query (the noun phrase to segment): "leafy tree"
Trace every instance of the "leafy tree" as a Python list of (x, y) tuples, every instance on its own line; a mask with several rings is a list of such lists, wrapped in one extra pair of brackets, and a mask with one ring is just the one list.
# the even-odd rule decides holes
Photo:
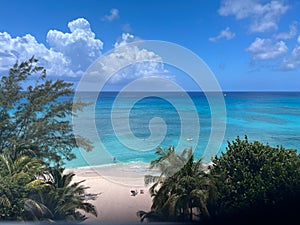
[[(96, 215), (95, 207), (85, 201), (85, 196), (96, 197), (85, 193), (86, 187), (82, 186), (80, 182), (71, 183), (74, 174), (63, 174), (62, 166), (65, 160), (72, 160), (75, 156), (71, 150), (76, 147), (81, 147), (87, 150), (93, 149), (91, 143), (83, 137), (75, 137), (72, 131), (71, 116), (76, 116), (76, 112), (88, 104), (78, 101), (73, 103), (72, 98), (73, 93), (72, 84), (61, 80), (53, 81), (46, 79), (46, 72), (44, 68), (37, 66), (37, 60), (33, 57), (27, 61), (15, 64), (9, 71), (8, 76), (2, 76), (0, 80), (0, 220), (83, 220), (87, 218), (77, 210), (80, 210)], [(56, 169), (48, 167), (56, 163)]]
[[(76, 156), (71, 152), (75, 147), (81, 147), (87, 150), (92, 150), (91, 143), (82, 137), (75, 137), (72, 131), (71, 117), (73, 112), (76, 116), (76, 111), (81, 109), (87, 104), (80, 101), (73, 104), (72, 97), (74, 91), (72, 87), (72, 83), (68, 83), (61, 80), (54, 81), (46, 79), (46, 71), (43, 67), (37, 66), (37, 60), (33, 57), (27, 61), (20, 63), (17, 62), (9, 71), (8, 76), (2, 76), (0, 80), (0, 154), (9, 152), (13, 149), (16, 151), (27, 149), (31, 149), (35, 153), (35, 157), (45, 160), (49, 163), (52, 162), (59, 164), (63, 164), (63, 160), (71, 160)], [(80, 141), (80, 146), (77, 146), (76, 139)], [(16, 149), (15, 146), (20, 146), (22, 149)]]
[(295, 150), (288, 150), (281, 147), (272, 147), (255, 141), (251, 144), (246, 136), (243, 141), (238, 137), (233, 141), (228, 143), (227, 151), (219, 157), (215, 157), (211, 171), (211, 174), (218, 178), (216, 180), (218, 191), (217, 209), (215, 207), (215, 213), (221, 215), (237, 214), (252, 209), (262, 209), (268, 207), (273, 208), (279, 206), (285, 202), (292, 201), (299, 198), (300, 194), (300, 158)]
[(199, 220), (199, 217), (205, 218), (210, 216), (207, 208), (208, 200), (213, 198), (213, 191), (214, 189), (208, 174), (203, 171), (201, 160), (194, 161), (192, 150), (184, 150), (180, 155), (176, 153), (173, 147), (170, 147), (167, 152), (158, 147), (157, 153), (160, 157), (152, 161), (150, 168), (158, 167), (161, 172), (161, 176), (146, 176), (145, 179), (146, 184), (154, 183), (150, 189), (150, 192), (153, 198), (153, 202), (150, 213), (141, 211), (137, 213), (141, 218), (141, 220), (147, 219), (151, 220), (178, 221), (188, 221)]
[[(153, 184), (150, 189), (153, 199), (153, 203), (150, 212), (139, 211), (138, 214), (143, 221), (146, 217), (149, 220), (169, 221), (176, 220), (189, 221), (199, 217), (203, 224), (255, 224), (259, 221), (264, 223), (281, 224), (296, 224), (291, 222), (298, 218), (298, 213), (300, 197), (300, 157), (295, 150), (288, 150), (279, 146), (275, 148), (256, 141), (251, 144), (246, 136), (244, 140), (238, 139), (228, 143), (227, 151), (213, 159), (213, 165), (209, 167), (207, 171), (203, 171), (200, 160), (194, 161), (192, 152), (187, 150), (178, 155), (172, 147), (165, 151), (161, 149), (157, 149), (158, 158), (151, 162), (151, 168), (158, 168), (161, 173), (159, 176), (145, 176), (146, 184)], [(173, 168), (182, 164), (181, 169), (176, 172)]]

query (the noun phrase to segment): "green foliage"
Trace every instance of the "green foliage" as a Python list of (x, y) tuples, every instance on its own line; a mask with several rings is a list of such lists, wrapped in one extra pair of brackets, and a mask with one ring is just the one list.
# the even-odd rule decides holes
[[(71, 221), (84, 220), (87, 218), (85, 215), (78, 211), (79, 209), (87, 213), (90, 213), (97, 217), (97, 214), (95, 208), (92, 204), (88, 203), (86, 199), (88, 195), (90, 199), (95, 199), (97, 195), (86, 194), (86, 187), (81, 184), (85, 181), (76, 182), (72, 182), (72, 180), (75, 175), (74, 173), (69, 173), (65, 174), (63, 168), (55, 167), (50, 167), (43, 175), (43, 183), (48, 185), (36, 191), (32, 191), (29, 195), (30, 198), (35, 200), (36, 206), (31, 204), (31, 215), (38, 216), (38, 220), (45, 219), (57, 220), (66, 221)], [(42, 207), (46, 209), (41, 213), (38, 207)]]
[(21, 156), (14, 161), (9, 157), (1, 153), (0, 158), (0, 220), (20, 220), (24, 219), (25, 208), (24, 208), (25, 200), (28, 194), (28, 189), (26, 188), (32, 181), (36, 179), (34, 176), (43, 170), (43, 164), (40, 160), (31, 158), (25, 155)]
[(215, 157), (213, 161), (214, 165), (211, 170), (211, 174), (218, 178), (216, 180), (218, 191), (218, 198), (216, 212), (220, 214), (233, 213), (243, 210), (255, 207), (273, 206), (284, 201), (290, 200), (299, 195), (300, 187), (300, 158), (294, 150), (288, 150), (281, 147), (274, 148), (256, 141), (250, 144), (246, 136), (243, 141), (238, 137), (237, 139), (228, 144), (227, 151), (219, 157)]
[(192, 151), (187, 152), (187, 150), (184, 150), (180, 155), (176, 153), (174, 147), (170, 146), (167, 151), (161, 148), (157, 148), (156, 153), (159, 157), (151, 162), (149, 168), (152, 169), (158, 169), (161, 175), (157, 176), (147, 175), (145, 177), (145, 184), (147, 185), (153, 183), (153, 184), (150, 189), (151, 196), (152, 195), (154, 195), (157, 187), (163, 183), (166, 177), (170, 177), (175, 174), (178, 170), (178, 168), (182, 168), (186, 162), (191, 156), (191, 155), (186, 156), (186, 154), (190, 154), (191, 152)]
[(214, 189), (208, 174), (203, 171), (201, 160), (194, 161), (192, 150), (184, 150), (181, 154), (177, 154), (174, 149), (174, 147), (170, 147), (167, 152), (160, 148), (159, 147), (156, 153), (160, 156), (151, 162), (150, 168), (158, 168), (161, 172), (160, 176), (151, 176), (149, 175), (145, 177), (145, 183), (148, 184), (153, 183), (150, 189), (150, 192), (153, 198), (153, 202), (150, 213), (141, 211), (137, 213), (143, 221), (146, 218), (150, 220), (179, 221), (188, 221), (199, 220), (199, 217), (204, 218), (209, 217), (210, 215), (207, 208), (208, 199), (213, 199), (213, 195)]
[[(61, 80), (53, 81), (46, 79), (46, 72), (44, 68), (37, 66), (37, 60), (33, 57), (27, 61), (15, 64), (9, 71), (9, 76), (1, 76), (0, 83), (0, 221), (15, 220), (83, 220), (87, 218), (79, 210), (96, 215), (95, 207), (86, 201), (86, 195), (95, 199), (96, 195), (86, 194), (86, 188), (79, 182), (72, 182), (73, 174), (63, 174), (64, 169), (60, 168), (64, 160), (70, 160), (75, 157), (71, 152), (73, 148), (77, 147), (76, 138), (80, 140), (81, 147), (87, 150), (92, 150), (91, 142), (82, 137), (75, 137), (72, 130), (71, 115), (76, 116), (76, 112), (88, 104), (79, 101), (73, 104), (72, 97), (73, 93), (72, 84)], [(49, 167), (50, 163), (55, 164), (55, 168)]]
[(200, 220), (204, 224), (256, 224), (258, 219), (269, 223), (273, 218), (283, 224), (298, 217), (298, 208), (300, 197), (300, 157), (295, 150), (288, 150), (281, 147), (272, 147), (256, 141), (251, 144), (246, 136), (244, 140), (238, 139), (228, 143), (227, 151), (220, 156), (213, 159), (213, 165), (209, 166), (207, 171), (203, 171), (201, 160), (194, 160), (191, 150), (186, 150), (178, 155), (172, 146), (166, 151), (159, 148), (156, 153), (160, 156), (151, 162), (150, 168), (157, 168), (160, 172), (160, 176), (145, 176), (145, 184), (152, 184), (150, 191), (153, 198), (153, 204), (150, 212), (139, 211), (138, 215), (142, 221), (146, 219), (156, 221), (183, 221)]
[(95, 199), (96, 195), (86, 193), (87, 187), (83, 186), (82, 182), (72, 182), (72, 178), (76, 175), (72, 173), (64, 174), (64, 169), (59, 167), (51, 168), (47, 168), (41, 160), (29, 157), (25, 155), (17, 157), (14, 161), (2, 153), (0, 156), (0, 221), (15, 220), (62, 220), (66, 221), (85, 220), (86, 216), (78, 211), (78, 210), (98, 216), (94, 206), (86, 201), (87, 196), (91, 199)]
[[(71, 160), (76, 156), (71, 152), (73, 148), (77, 147), (75, 137), (72, 131), (71, 117), (72, 113), (76, 113), (76, 110), (80, 110), (87, 104), (82, 102), (75, 103), (74, 111), (72, 112), (73, 103), (72, 98), (74, 91), (72, 87), (72, 83), (68, 83), (61, 80), (52, 81), (46, 79), (46, 71), (43, 67), (37, 66), (37, 60), (33, 57), (27, 61), (20, 63), (16, 63), (9, 71), (9, 76), (1, 76), (0, 85), (0, 153), (11, 152), (13, 148), (17, 152), (28, 149), (34, 151), (35, 157), (52, 162), (62, 164), (64, 159)], [(77, 137), (83, 140), (82, 147), (89, 151), (92, 147), (90, 142), (81, 137)], [(14, 147), (19, 145), (20, 149)]]

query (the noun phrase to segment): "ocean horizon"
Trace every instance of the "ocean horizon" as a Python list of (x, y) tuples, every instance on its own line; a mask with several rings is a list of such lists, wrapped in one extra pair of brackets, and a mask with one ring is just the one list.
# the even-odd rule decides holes
[[(185, 148), (192, 148), (196, 158), (203, 157), (212, 129), (212, 116), (218, 116), (211, 112), (211, 105), (214, 101), (208, 102), (208, 96), (214, 96), (216, 92), (189, 92), (185, 95), (175, 92), (164, 93), (162, 98), (160, 93), (142, 93), (138, 92), (124, 93), (120, 97), (118, 92), (102, 92), (98, 95), (96, 103), (90, 106), (95, 115), (91, 117), (89, 109), (81, 114), (82, 121), (93, 119), (96, 127), (98, 138), (93, 138), (95, 134), (89, 134), (89, 130), (84, 130), (84, 132), (94, 145), (94, 150), (87, 153), (79, 149), (73, 149), (77, 159), (66, 162), (66, 168), (73, 168), (91, 166), (101, 166), (119, 163), (127, 163), (138, 162), (147, 163), (156, 158), (155, 151), (157, 146), (166, 149), (170, 146), (179, 146), (183, 149), (176, 149), (179, 153)], [(223, 92), (226, 113), (224, 137), (219, 145), (212, 151), (219, 155), (226, 150), (227, 141), (232, 141), (239, 135), (242, 139), (247, 134), (249, 141), (259, 141), (274, 147), (281, 146), (287, 149), (296, 149), (299, 153), (300, 139), (300, 92)], [(149, 122), (154, 118), (160, 118), (165, 122), (166, 132), (162, 139), (155, 139), (155, 133), (159, 136), (161, 125), (159, 121)], [(199, 124), (192, 119), (187, 118), (184, 127), (182, 127), (182, 113), (197, 113)], [(129, 143), (139, 139), (140, 149), (131, 147)], [(96, 93), (85, 92), (83, 101), (89, 101), (91, 95)], [(127, 121), (131, 131), (125, 129)], [(148, 142), (152, 138), (158, 142)], [(114, 128), (115, 124), (119, 124), (118, 129)], [(186, 134), (196, 134), (196, 136), (190, 136)], [(128, 141), (129, 145), (123, 142), (122, 140)], [(147, 148), (147, 145), (156, 147)], [(187, 96), (192, 102), (187, 101)]]

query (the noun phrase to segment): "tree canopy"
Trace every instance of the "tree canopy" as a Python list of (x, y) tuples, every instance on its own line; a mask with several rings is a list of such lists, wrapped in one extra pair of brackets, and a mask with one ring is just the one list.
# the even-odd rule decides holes
[(194, 159), (192, 150), (184, 150), (181, 154), (177, 154), (172, 146), (166, 151), (160, 148), (156, 151), (159, 157), (150, 163), (150, 168), (158, 168), (161, 173), (159, 176), (145, 176), (146, 184), (152, 184), (150, 189), (153, 199), (152, 207), (150, 212), (139, 211), (138, 215), (143, 219), (165, 221), (188, 221), (197, 220), (202, 224), (255, 224), (259, 222), (278, 224), (285, 224), (297, 219), (300, 197), (300, 157), (296, 150), (289, 150), (280, 146), (272, 147), (256, 141), (250, 143), (246, 135), (244, 141), (238, 137), (227, 145), (226, 151), (212, 159), (212, 165), (207, 170), (203, 170), (200, 159)]
[(218, 213), (226, 213), (237, 212), (248, 208), (269, 206), (279, 204), (285, 200), (291, 200), (299, 195), (300, 187), (300, 157), (295, 150), (288, 150), (282, 147), (272, 147), (261, 143), (257, 141), (249, 142), (247, 136), (242, 140), (238, 138), (232, 142), (228, 142), (228, 146), (225, 152), (219, 157), (215, 157), (211, 171), (211, 174), (217, 177), (216, 181), (218, 192), (218, 196), (217, 209)]
[(77, 145), (76, 138), (83, 140), (81, 147), (87, 150), (91, 150), (92, 146), (90, 142), (81, 137), (74, 137), (71, 121), (71, 117), (77, 110), (81, 110), (87, 104), (79, 101), (74, 103), (72, 98), (74, 91), (72, 87), (72, 83), (68, 83), (62, 80), (53, 81), (46, 78), (46, 71), (43, 67), (37, 66), (37, 60), (33, 57), (26, 61), (14, 64), (7, 76), (2, 76), (0, 80), (0, 153), (5, 153), (14, 151), (14, 154), (24, 151), (29, 150), (33, 151), (36, 157), (49, 162), (63, 164), (64, 160), (71, 160), (76, 156), (71, 152)]
[(141, 218), (142, 222), (145, 218), (151, 220), (178, 221), (197, 221), (201, 218), (201, 219), (209, 217), (210, 215), (207, 208), (210, 200), (214, 199), (214, 185), (212, 185), (209, 178), (209, 174), (205, 173), (202, 164), (201, 159), (194, 161), (194, 157), (191, 149), (185, 149), (181, 154), (176, 153), (174, 147), (170, 146), (167, 150), (160, 148), (157, 149), (156, 153), (159, 157), (150, 163), (150, 168), (158, 168), (161, 173), (159, 176), (155, 176), (149, 175), (145, 176), (145, 184), (153, 184), (150, 188), (150, 192), (153, 198), (153, 203), (150, 212), (139, 211), (138, 214)]
[(87, 218), (81, 211), (97, 216), (95, 207), (87, 202), (86, 195), (93, 199), (95, 195), (86, 193), (86, 189), (81, 182), (73, 182), (74, 173), (64, 173), (63, 165), (65, 160), (72, 160), (75, 156), (71, 151), (76, 147), (82, 147), (87, 150), (93, 149), (91, 143), (83, 137), (75, 137), (72, 127), (71, 116), (75, 116), (78, 111), (88, 104), (79, 101), (73, 102), (72, 96), (74, 92), (72, 84), (61, 80), (54, 81), (46, 79), (46, 71), (43, 67), (37, 66), (37, 60), (33, 57), (26, 62), (16, 63), (9, 71), (9, 75), (1, 77), (0, 82), (0, 221), (15, 220), (83, 220)]
[(217, 200), (208, 208), (212, 215), (210, 224), (257, 224), (297, 224), (299, 210), (300, 192), (300, 161), (299, 154), (294, 150), (289, 150), (280, 146), (274, 147), (255, 141), (251, 143), (245, 135), (244, 141), (238, 137), (234, 140), (229, 142), (225, 152), (213, 159), (213, 164), (210, 170), (211, 177), (214, 181), (217, 191)]

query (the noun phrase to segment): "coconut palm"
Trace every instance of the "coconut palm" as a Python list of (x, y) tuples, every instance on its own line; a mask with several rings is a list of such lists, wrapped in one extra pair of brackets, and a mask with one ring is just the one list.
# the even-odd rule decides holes
[(26, 212), (25, 202), (32, 201), (28, 198), (27, 198), (29, 187), (35, 187), (34, 183), (33, 183), (36, 179), (35, 175), (39, 173), (43, 170), (43, 164), (41, 160), (35, 159), (28, 156), (24, 155), (17, 157), (12, 157), (16, 160), (12, 160), (11, 154), (0, 154), (0, 220), (24, 220)]
[(0, 154), (0, 220), (83, 220), (87, 217), (80, 213), (79, 209), (85, 212), (97, 215), (94, 206), (87, 202), (85, 198), (89, 196), (89, 199), (95, 199), (96, 195), (88, 195), (84, 192), (87, 188), (80, 184), (84, 181), (78, 182), (71, 182), (75, 174), (64, 174), (64, 169), (58, 167), (46, 169), (43, 162), (41, 160), (27, 156), (30, 151), (16, 151), (13, 149), (10, 153)]
[(97, 213), (95, 208), (92, 204), (87, 202), (87, 195), (91, 199), (95, 199), (97, 195), (89, 194), (89, 195), (85, 192), (88, 187), (83, 186), (82, 183), (85, 181), (76, 182), (72, 182), (72, 178), (76, 175), (73, 173), (64, 174), (64, 168), (55, 167), (51, 167), (44, 175), (44, 181), (50, 185), (48, 190), (43, 189), (41, 193), (35, 194), (34, 198), (36, 199), (44, 205), (49, 209), (52, 215), (51, 219), (56, 220), (65, 220), (69, 221), (80, 220), (85, 220), (87, 217), (78, 210), (81, 210), (87, 213), (91, 213), (92, 215), (97, 216)]
[[(210, 216), (207, 206), (208, 200), (212, 198), (214, 191), (214, 186), (209, 178), (209, 174), (204, 172), (201, 160), (194, 161), (192, 150), (185, 150), (179, 155), (175, 153), (174, 148), (169, 148), (168, 152), (158, 149), (159, 158), (151, 162), (151, 168), (157, 167), (161, 169), (162, 172), (160, 176), (147, 176), (145, 180), (147, 182), (155, 181), (150, 190), (153, 198), (153, 202), (150, 213), (141, 211), (137, 213), (143, 221), (146, 217), (149, 220), (187, 221), (199, 220), (199, 217), (204, 218)], [(173, 169), (175, 164), (177, 167), (177, 172)], [(182, 165), (181, 169), (178, 170), (178, 165)], [(175, 173), (170, 175), (170, 171)]]
[(191, 150), (187, 150), (185, 149), (180, 155), (175, 152), (175, 150), (174, 146), (170, 146), (167, 151), (159, 147), (157, 148), (156, 153), (156, 154), (160, 156), (156, 159), (150, 162), (150, 166), (149, 168), (150, 170), (157, 169), (160, 173), (160, 175), (146, 175), (145, 178), (145, 183), (146, 185), (153, 184), (150, 188), (149, 190), (152, 196), (154, 196), (157, 188), (159, 188), (161, 184), (165, 181), (166, 178), (170, 177), (175, 174), (178, 170), (178, 168), (182, 168), (190, 157), (191, 157)]

